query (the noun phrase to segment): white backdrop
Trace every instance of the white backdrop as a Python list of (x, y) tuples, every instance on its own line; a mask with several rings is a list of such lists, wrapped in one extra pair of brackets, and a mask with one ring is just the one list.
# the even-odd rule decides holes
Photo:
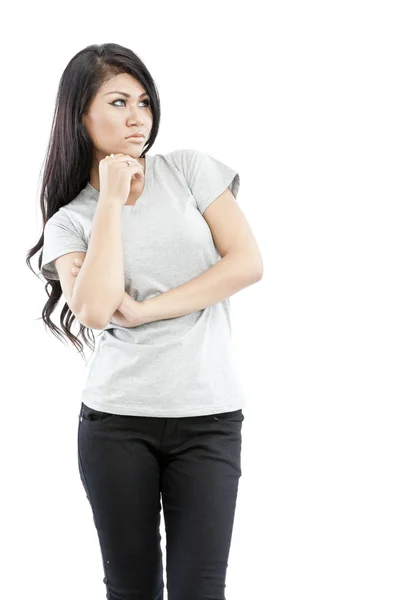
[[(233, 339), (247, 401), (243, 425), (242, 470), (227, 577), (226, 600), (336, 600), (375, 599), (396, 600), (400, 597), (399, 562), (399, 161), (399, 24), (395, 2), (218, 2), (68, 3), (61, 10), (43, 2), (10, 5), (2, 42), (2, 170), (1, 179), (3, 270), (1, 299), (3, 320), (2, 397), (1, 596), (9, 599), (37, 597), (43, 600), (94, 600), (106, 597), (100, 551), (92, 515), (77, 469), (77, 432), (84, 363), (73, 346), (63, 344), (45, 329), (40, 317), (46, 298), (43, 281), (31, 274), (24, 259), (42, 232), (39, 198), (40, 180), (59, 78), (71, 56), (91, 43), (115, 42), (131, 48), (146, 63), (160, 91), (162, 112), (159, 136), (150, 154), (188, 147), (205, 151), (238, 170), (242, 179), (238, 199), (258, 242), (264, 261), (264, 279), (231, 298)], [(57, 323), (64, 299), (52, 317)]]

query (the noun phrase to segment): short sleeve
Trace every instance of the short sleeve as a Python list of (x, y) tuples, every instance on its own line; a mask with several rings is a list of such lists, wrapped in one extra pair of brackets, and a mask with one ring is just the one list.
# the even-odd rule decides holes
[(54, 260), (61, 256), (70, 252), (76, 251), (87, 252), (87, 245), (83, 236), (78, 227), (72, 221), (65, 209), (61, 208), (46, 222), (44, 230), (44, 241), (42, 257), (42, 266), (40, 271), (46, 278), (50, 279), (59, 280), (59, 276), (54, 263)]
[(189, 187), (197, 205), (198, 210), (203, 214), (207, 207), (220, 195), (229, 187), (236, 200), (240, 184), (240, 177), (237, 171), (207, 153), (194, 149), (190, 149), (186, 151), (186, 156), (183, 161), (184, 173)]

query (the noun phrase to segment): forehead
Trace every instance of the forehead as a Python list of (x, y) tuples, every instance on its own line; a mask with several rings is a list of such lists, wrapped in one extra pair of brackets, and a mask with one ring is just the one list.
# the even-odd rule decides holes
[(134, 97), (138, 97), (146, 92), (145, 88), (142, 85), (139, 81), (129, 74), (124, 73), (114, 76), (110, 77), (104, 82), (99, 90), (97, 95), (104, 98), (106, 94), (114, 91), (122, 91)]

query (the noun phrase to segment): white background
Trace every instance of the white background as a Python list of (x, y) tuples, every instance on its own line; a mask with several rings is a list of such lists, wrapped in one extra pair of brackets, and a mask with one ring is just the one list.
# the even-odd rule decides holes
[[(262, 599), (269, 600), (398, 600), (400, 596), (399, 563), (399, 139), (399, 21), (396, 2), (281, 2), (176, 2), (70, 3), (60, 7), (39, 2), (10, 4), (1, 43), (2, 189), (2, 394), (1, 596), (8, 599), (39, 597), (43, 600), (95, 600), (106, 597), (99, 545), (90, 507), (79, 477), (77, 458), (77, 430), (84, 363), (73, 345), (65, 345), (44, 329), (40, 316), (46, 297), (44, 281), (35, 277), (25, 263), (26, 254), (43, 233), (39, 203), (40, 180), (59, 78), (70, 58), (91, 43), (115, 42), (131, 48), (146, 63), (159, 89), (162, 111), (160, 131), (151, 155), (185, 147), (205, 151), (240, 171), (241, 180), (238, 201), (256, 236), (265, 263), (263, 280), (231, 297), (233, 338), (247, 400), (243, 425), (242, 472), (227, 577), (226, 600)], [(57, 324), (64, 299), (53, 317)]]

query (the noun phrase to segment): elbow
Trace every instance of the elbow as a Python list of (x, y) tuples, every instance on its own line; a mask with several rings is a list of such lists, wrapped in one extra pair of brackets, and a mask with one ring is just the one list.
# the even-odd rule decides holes
[(114, 313), (121, 304), (125, 290), (123, 288), (122, 296), (113, 299), (112, 305), (107, 309), (108, 303), (103, 294), (101, 302), (97, 301), (88, 303), (83, 301), (78, 302), (76, 297), (73, 294), (71, 301), (71, 305), (75, 308), (71, 308), (72, 311), (83, 326), (92, 329), (103, 330), (110, 321)]
[(103, 330), (109, 323), (113, 315), (118, 308), (121, 304), (122, 300), (118, 300), (110, 310), (105, 314), (103, 310), (100, 314), (100, 311), (90, 310), (84, 307), (79, 313), (83, 320), (81, 322), (87, 327), (94, 329)]
[(263, 277), (263, 265), (261, 260), (253, 264), (253, 265), (250, 269), (249, 266), (246, 270), (247, 273), (251, 272), (251, 275), (253, 282), (257, 282), (261, 280)]
[(256, 283), (260, 281), (262, 279), (263, 275), (263, 273), (258, 271), (255, 271), (253, 275), (252, 282), (252, 283)]
[(261, 280), (263, 276), (263, 263), (261, 255), (257, 254), (253, 254), (249, 255), (242, 252), (224, 255), (227, 256), (231, 256), (231, 260), (235, 263), (237, 271), (244, 280), (250, 285)]
[(86, 327), (91, 329), (102, 330), (108, 322), (104, 323), (104, 319), (100, 318), (92, 312), (86, 310), (83, 308), (77, 313), (75, 313), (80, 323)]
[(102, 320), (94, 316), (94, 310), (89, 310), (84, 306), (77, 305), (73, 298), (68, 304), (72, 313), (74, 314), (76, 318), (84, 327), (92, 329), (104, 329), (103, 325)]
[(263, 275), (263, 263), (262, 258), (260, 254), (253, 255), (249, 256), (241, 256), (240, 260), (242, 267), (243, 272), (248, 280), (252, 283), (258, 282), (262, 279)]
[(256, 281), (260, 281), (263, 277), (263, 261), (261, 255), (260, 255), (255, 265), (255, 271)]

